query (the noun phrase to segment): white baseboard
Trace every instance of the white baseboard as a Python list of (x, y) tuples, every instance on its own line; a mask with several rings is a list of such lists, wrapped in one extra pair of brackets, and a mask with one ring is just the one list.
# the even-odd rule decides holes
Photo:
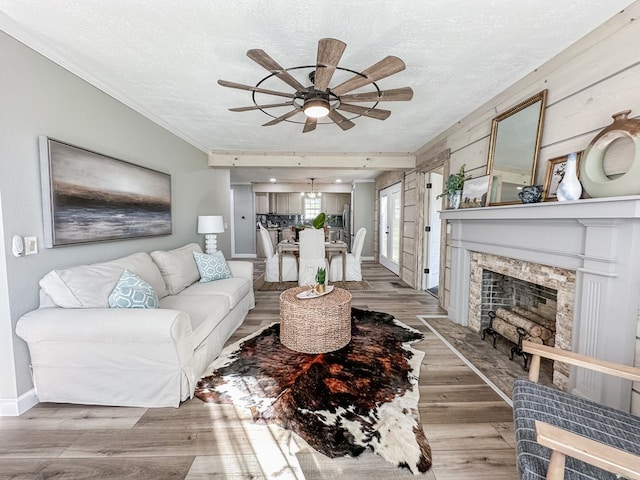
[(255, 254), (235, 254), (231, 257), (234, 258), (257, 258), (257, 255)]
[(374, 257), (372, 256), (370, 257), (361, 257), (361, 260), (364, 261), (374, 261)]
[(34, 389), (32, 389), (22, 395), (17, 399), (0, 399), (0, 417), (7, 416), (18, 416), (27, 411), (39, 402)]

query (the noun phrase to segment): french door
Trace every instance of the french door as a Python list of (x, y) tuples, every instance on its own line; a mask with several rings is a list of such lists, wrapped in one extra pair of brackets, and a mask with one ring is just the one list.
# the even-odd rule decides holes
[(380, 191), (379, 202), (379, 232), (380, 236), (379, 241), (379, 263), (397, 275), (399, 275), (400, 265), (400, 246), (401, 224), (402, 211), (400, 183), (398, 183)]
[(442, 192), (443, 181), (442, 168), (438, 171), (430, 172), (426, 177), (427, 184), (426, 188), (425, 203), (423, 210), (426, 213), (425, 218), (425, 227), (424, 255), (423, 278), (422, 285), (424, 290), (428, 290), (437, 296), (438, 292), (439, 282), (440, 258), (441, 221), (438, 212), (443, 206), (443, 199), (438, 197)]

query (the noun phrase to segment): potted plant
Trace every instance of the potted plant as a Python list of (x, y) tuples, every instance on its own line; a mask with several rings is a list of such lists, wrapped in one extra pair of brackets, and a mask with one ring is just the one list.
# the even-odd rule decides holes
[(465, 163), (460, 168), (459, 172), (450, 174), (445, 183), (443, 188), (443, 192), (435, 198), (440, 198), (444, 196), (447, 196), (449, 200), (449, 207), (455, 209), (459, 208), (461, 200), (463, 186), (466, 179), (465, 172)]
[(316, 229), (321, 229), (323, 228), (326, 221), (326, 215), (324, 212), (320, 212), (312, 221), (312, 226)]
[(320, 230), (324, 230), (325, 240), (326, 241), (328, 240), (329, 232), (329, 228), (324, 224), (328, 221), (325, 212), (320, 212), (312, 221), (312, 225), (314, 229)]
[(315, 289), (316, 293), (324, 293), (326, 290), (325, 282), (326, 280), (326, 269), (324, 268), (318, 268), (316, 275), (316, 282), (317, 284)]

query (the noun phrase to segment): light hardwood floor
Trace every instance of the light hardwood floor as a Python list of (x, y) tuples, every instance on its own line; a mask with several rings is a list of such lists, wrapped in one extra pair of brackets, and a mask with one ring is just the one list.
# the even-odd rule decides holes
[[(127, 479), (306, 479), (365, 478), (370, 480), (413, 477), (408, 471), (392, 465), (368, 451), (358, 458), (329, 459), (309, 449), (307, 445), (289, 432), (244, 421), (246, 413), (229, 406), (210, 405), (194, 399), (183, 403), (179, 408), (154, 409), (53, 404), (40, 404), (19, 417), (0, 417), (0, 479), (60, 479), (64, 478)], [(352, 292), (354, 307), (389, 313), (423, 332), (426, 338), (413, 346), (426, 352), (420, 375), (420, 412), (425, 431), (433, 451), (433, 466), (430, 472), (420, 477), (430, 480), (516, 480), (512, 408), (497, 394), (416, 317), (420, 315), (437, 317), (445, 314), (431, 295), (406, 287), (396, 276), (377, 264), (364, 262), (364, 275), (373, 289)], [(278, 319), (278, 292), (256, 292), (257, 306), (230, 340), (232, 342)]]

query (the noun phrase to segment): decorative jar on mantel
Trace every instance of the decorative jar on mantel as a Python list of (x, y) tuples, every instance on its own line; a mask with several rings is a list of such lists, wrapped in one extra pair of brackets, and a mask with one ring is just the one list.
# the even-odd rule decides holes
[(523, 204), (536, 203), (540, 202), (542, 198), (543, 188), (541, 185), (531, 185), (522, 187), (522, 191), (517, 194), (521, 200)]
[(567, 158), (566, 167), (564, 176), (557, 189), (557, 201), (572, 201), (577, 200), (581, 197), (582, 191), (582, 187), (577, 177), (576, 165), (577, 161), (577, 155), (575, 152), (568, 155)]
[[(585, 151), (580, 166), (580, 177), (585, 190), (591, 197), (605, 197), (635, 195), (640, 194), (640, 118), (628, 118), (632, 110), (626, 110), (612, 115), (614, 121), (595, 136)], [(604, 165), (607, 149), (616, 141), (621, 139), (631, 140), (633, 151), (633, 158), (627, 171), (615, 178), (610, 177), (605, 171)]]
[(462, 190), (456, 190), (453, 194), (449, 195), (449, 207), (453, 209), (459, 209), (461, 204), (462, 194)]

